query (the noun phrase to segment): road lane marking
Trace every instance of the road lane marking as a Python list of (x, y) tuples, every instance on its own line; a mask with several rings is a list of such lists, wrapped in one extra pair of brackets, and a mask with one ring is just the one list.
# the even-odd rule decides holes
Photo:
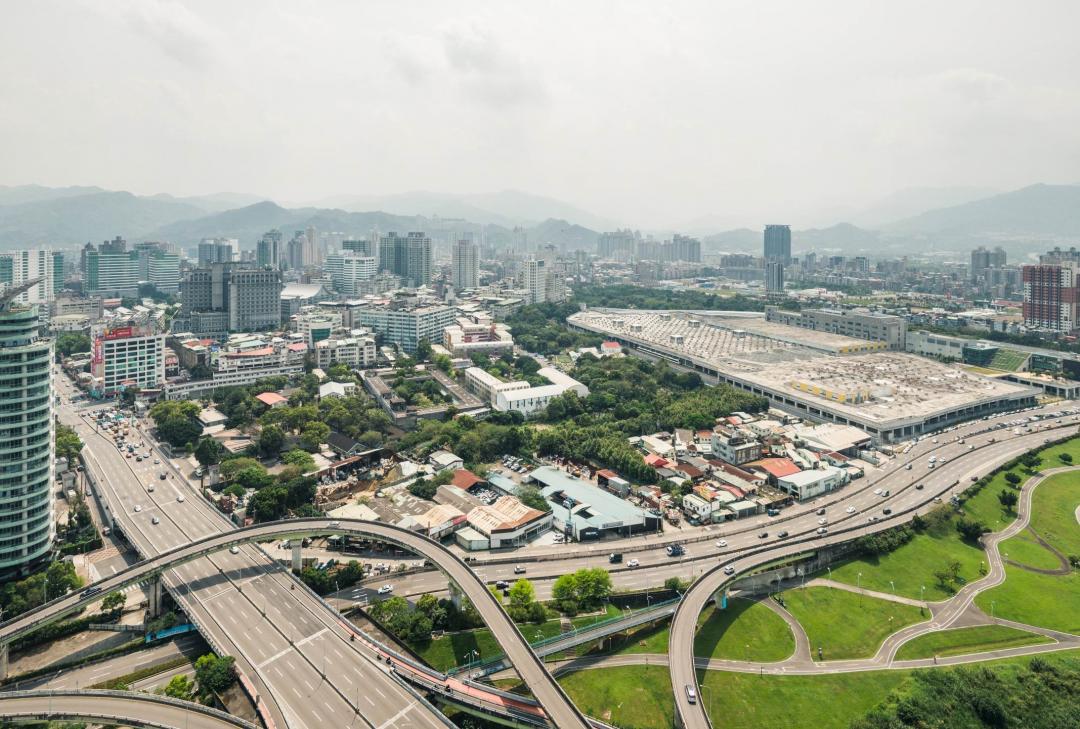
[(378, 727), (377, 729), (385, 729), (393, 725), (406, 714), (414, 708), (415, 703), (411, 702), (405, 707)]

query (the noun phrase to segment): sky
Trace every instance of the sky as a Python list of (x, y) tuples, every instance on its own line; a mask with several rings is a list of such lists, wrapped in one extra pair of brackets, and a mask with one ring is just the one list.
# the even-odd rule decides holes
[(712, 222), (722, 225), (821, 224), (907, 187), (973, 186), (1011, 189), (1038, 182), (1080, 183), (1080, 4), (1074, 0), (879, 0), (652, 2), (617, 1), (525, 2), (319, 1), (38, 0), (4, 3), (0, 11), (0, 184), (93, 185), (142, 193), (249, 192), (292, 204), (342, 194), (377, 195), (419, 190), (472, 193), (514, 189), (557, 198), (635, 228)]

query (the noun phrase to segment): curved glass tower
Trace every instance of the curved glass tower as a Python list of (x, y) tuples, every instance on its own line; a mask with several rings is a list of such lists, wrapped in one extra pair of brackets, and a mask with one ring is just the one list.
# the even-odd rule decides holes
[(8, 576), (24, 572), (50, 553), (54, 536), (51, 474), (54, 461), (52, 367), (52, 339), (41, 337), (37, 307), (19, 304), (6, 297), (0, 299), (0, 576)]

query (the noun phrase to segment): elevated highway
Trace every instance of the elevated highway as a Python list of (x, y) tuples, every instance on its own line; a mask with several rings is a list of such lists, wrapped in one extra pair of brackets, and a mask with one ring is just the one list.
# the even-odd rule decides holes
[(195, 703), (177, 700), (151, 694), (105, 690), (53, 691), (8, 692), (0, 694), (0, 714), (6, 721), (31, 722), (63, 720), (159, 729), (260, 729), (258, 726), (221, 711)]
[[(909, 485), (902, 487), (899, 494), (893, 494), (893, 513), (869, 523), (862, 514), (832, 519), (826, 535), (818, 535), (815, 530), (793, 531), (788, 539), (721, 557), (718, 563), (688, 588), (673, 616), (669, 644), (669, 672), (675, 699), (678, 724), (686, 729), (710, 729), (712, 725), (701, 700), (690, 701), (687, 689), (691, 687), (699, 698), (700, 689), (693, 647), (698, 617), (708, 602), (746, 573), (760, 566), (810, 551), (845, 542), (903, 524), (934, 507), (935, 502), (962, 491), (971, 484), (971, 477), (983, 475), (1026, 452), (1043, 446), (1049, 434), (1054, 439), (1076, 434), (1077, 427), (1072, 423), (1056, 428), (1017, 436), (1003, 443), (991, 442), (983, 436), (971, 450), (964, 450), (919, 480), (925, 488), (917, 490)], [(936, 450), (952, 453), (957, 441), (951, 439)], [(896, 473), (901, 474), (907, 471), (905, 462), (901, 460)], [(929, 450), (923, 450), (911, 458), (924, 459)], [(724, 574), (727, 567), (732, 568), (732, 574)]]
[[(0, 643), (6, 644), (99, 600), (103, 594), (159, 578), (165, 573), (192, 561), (248, 544), (283, 538), (296, 539), (319, 536), (344, 535), (372, 538), (395, 544), (427, 558), (454, 582), (471, 601), (523, 680), (530, 688), (549, 721), (561, 729), (582, 729), (590, 724), (529, 646), (523, 635), (482, 581), (446, 547), (425, 537), (405, 529), (375, 522), (318, 518), (266, 523), (208, 536), (145, 560), (77, 592), (60, 598), (0, 625)], [(338, 626), (353, 637), (359, 635), (341, 619)], [(446, 687), (448, 679), (442, 679), (441, 684)]]

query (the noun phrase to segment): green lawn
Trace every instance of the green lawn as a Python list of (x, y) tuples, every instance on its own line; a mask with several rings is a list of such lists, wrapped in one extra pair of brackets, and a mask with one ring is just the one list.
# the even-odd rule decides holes
[[(714, 725), (726, 729), (789, 729), (793, 727), (811, 727), (815, 729), (847, 729), (851, 722), (882, 701), (891, 690), (904, 688), (914, 670), (891, 670), (811, 676), (771, 676), (715, 671), (707, 672), (701, 697), (711, 712)], [(1015, 670), (1014, 666), (1027, 665), (1031, 658), (1023, 657), (980, 663), (997, 671)], [(1080, 650), (1042, 655), (1039, 659), (1052, 663), (1080, 658)], [(945, 668), (919, 670), (951, 670)]]
[[(995, 616), (1035, 625), (1070, 632), (1080, 632), (1080, 572), (1074, 571), (1067, 575), (1059, 576), (1035, 574), (1014, 566), (1007, 566), (1005, 583), (979, 595), (975, 601), (983, 611), (989, 613), (992, 602)], [(1040, 485), (1033, 494), (1031, 526), (1046, 540), (1067, 555), (1080, 553), (1080, 528), (1075, 519), (1075, 510), (1080, 501), (1080, 474), (1066, 473), (1052, 477)], [(1058, 566), (1049, 552), (1027, 539), (1013, 538), (1002, 544), (1001, 552), (1008, 552), (1011, 559), (1041, 567)], [(1066, 444), (1049, 449), (1049, 454), (1057, 464), (1056, 453), (1064, 451), (1073, 452), (1077, 438)], [(1049, 464), (1051, 459), (1044, 455), (1044, 460)]]
[(822, 647), (825, 661), (873, 656), (886, 637), (908, 625), (930, 619), (929, 613), (924, 614), (920, 609), (912, 606), (865, 596), (839, 589), (826, 587), (808, 587), (789, 590), (782, 593), (788, 609), (805, 629), (815, 656), (818, 646)]
[(1003, 556), (1007, 554), (1009, 560), (1032, 567), (1042, 569), (1055, 569), (1061, 566), (1059, 560), (1048, 550), (1036, 542), (1030, 533), (1025, 531), (1003, 542), (998, 546)]
[(1007, 648), (1052, 642), (1048, 637), (1000, 625), (984, 625), (979, 626), (939, 631), (918, 637), (902, 646), (895, 657), (899, 660), (928, 658), (939, 656), (963, 655)]
[(928, 533), (916, 534), (911, 541), (890, 553), (876, 556), (865, 556), (849, 559), (831, 570), (832, 579), (848, 584), (886, 593), (892, 593), (891, 580), (895, 585), (895, 594), (916, 599), (922, 598), (921, 588), (925, 586), (925, 599), (932, 602), (950, 598), (962, 584), (952, 585), (953, 589), (944, 590), (932, 574), (954, 560), (961, 564), (959, 574), (964, 581), (971, 581), (979, 578), (986, 563), (985, 553), (976, 546), (963, 541), (950, 523), (935, 536)]
[(625, 729), (671, 729), (674, 725), (674, 707), (668, 669), (664, 666), (631, 666), (579, 671), (559, 679), (573, 701), (585, 714)]
[(1015, 350), (1005, 349), (999, 349), (995, 354), (991, 362), (990, 367), (995, 369), (1008, 371), (1012, 372), (1017, 370), (1024, 362), (1027, 358), (1027, 354)]
[[(794, 637), (786, 623), (769, 608), (757, 602), (735, 598), (728, 601), (728, 609), (719, 611), (711, 603), (699, 618), (697, 635), (695, 641), (695, 654), (700, 657), (767, 662), (781, 661), (793, 654), (795, 648)], [(642, 628), (608, 646), (601, 653), (622, 654), (667, 653), (670, 623)]]
[(765, 605), (743, 599), (729, 599), (727, 610), (717, 610), (712, 604), (702, 612), (695, 641), (695, 656), (761, 662), (777, 662), (789, 657), (795, 652), (795, 640), (791, 630), (782, 618)]

